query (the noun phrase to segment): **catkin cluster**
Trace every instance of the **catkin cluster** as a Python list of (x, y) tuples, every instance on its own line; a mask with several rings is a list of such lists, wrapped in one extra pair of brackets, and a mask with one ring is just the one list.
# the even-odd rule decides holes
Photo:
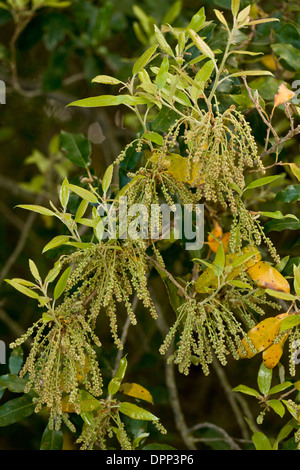
[(213, 295), (203, 300), (191, 299), (184, 302), (177, 310), (177, 318), (165, 338), (160, 348), (161, 354), (165, 354), (174, 340), (176, 345), (174, 353), (168, 356), (168, 360), (178, 365), (179, 371), (187, 375), (192, 365), (200, 365), (205, 375), (209, 375), (209, 367), (215, 356), (223, 366), (227, 364), (227, 356), (231, 354), (237, 361), (240, 357), (239, 353), (244, 351), (242, 339), (247, 340), (246, 332), (256, 324), (255, 317), (265, 315), (264, 311), (260, 305), (267, 305), (273, 308), (281, 309), (276, 303), (268, 301), (265, 296), (255, 296), (253, 290), (246, 294), (240, 290), (226, 287), (215, 296)]

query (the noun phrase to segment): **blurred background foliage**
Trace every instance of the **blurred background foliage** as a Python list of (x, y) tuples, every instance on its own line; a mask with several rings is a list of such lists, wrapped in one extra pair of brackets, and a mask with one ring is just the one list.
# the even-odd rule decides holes
[[(11, 4), (22, 5), (22, 0), (0, 3), (0, 79), (6, 83), (6, 104), (1, 105), (0, 141), (1, 145), (0, 172), (1, 199), (0, 204), (0, 256), (1, 262), (0, 337), (7, 345), (31, 325), (39, 314), (33, 300), (23, 297), (2, 281), (7, 277), (28, 277), (28, 259), (34, 259), (42, 273), (49, 270), (57, 254), (53, 250), (42, 256), (41, 251), (48, 240), (61, 233), (62, 226), (51, 219), (14, 209), (17, 204), (38, 203), (47, 206), (50, 198), (56, 204), (58, 187), (66, 175), (75, 183), (83, 176), (82, 169), (69, 160), (60, 145), (59, 132), (82, 133), (91, 143), (91, 172), (100, 178), (105, 169), (136, 134), (138, 126), (132, 116), (122, 109), (110, 108), (93, 109), (65, 108), (73, 100), (112, 92), (111, 87), (90, 82), (98, 74), (113, 75), (124, 81), (130, 76), (133, 62), (152, 41), (153, 25), (169, 23), (175, 26), (186, 26), (197, 10), (204, 6), (208, 20), (215, 20), (214, 8), (221, 10), (230, 21), (230, 0), (181, 1), (131, 0), (73, 0), (63, 8), (57, 8), (54, 2), (32, 11), (28, 2), (25, 10), (11, 8)], [(249, 69), (254, 65), (273, 72), (274, 77), (258, 77), (249, 82), (252, 89), (257, 89), (265, 106), (270, 110), (279, 84), (283, 81), (291, 86), (295, 80), (300, 80), (300, 6), (297, 0), (287, 1), (266, 0), (252, 4), (253, 17), (279, 17), (280, 22), (258, 25), (248, 30), (248, 34), (238, 38), (238, 43), (249, 50), (263, 52), (264, 56), (239, 56), (239, 68)], [(199, 432), (199, 448), (228, 449), (225, 441), (200, 441), (221, 436), (216, 430), (202, 424), (208, 422), (226, 430), (231, 436), (247, 438), (247, 427), (236, 413), (230, 389), (241, 383), (254, 386), (260, 358), (249, 361), (230, 361), (226, 369), (215, 366), (208, 377), (203, 376), (199, 368), (192, 369), (188, 378), (176, 373), (178, 392), (188, 427), (202, 422)], [(176, 448), (185, 448), (175, 427), (165, 382), (164, 362), (158, 352), (162, 337), (154, 322), (138, 307), (139, 324), (129, 332), (127, 346), (129, 369), (127, 380), (138, 382), (150, 390), (154, 398), (155, 413), (169, 431), (164, 441)], [(0, 449), (38, 449), (45, 423), (40, 415), (0, 430)], [(222, 106), (234, 105), (245, 111), (258, 143), (263, 147), (266, 129), (246, 92), (236, 83), (233, 87), (220, 90)], [(283, 219), (291, 224), (283, 230), (274, 219), (269, 233), (281, 256), (300, 257), (299, 224), (292, 226), (293, 219)], [(273, 194), (260, 192), (260, 198), (252, 201), (253, 210), (280, 210), (297, 214), (297, 201), (285, 211), (284, 198), (273, 201), (279, 187), (274, 187)], [(103, 318), (101, 365), (109, 378), (116, 351), (110, 340), (109, 328)], [(174, 273), (182, 274), (189, 262), (188, 255), (175, 244), (165, 250), (164, 257)], [(152, 289), (155, 300), (171, 323), (174, 317), (160, 280), (153, 277)], [(295, 137), (282, 149), (281, 160), (300, 164), (299, 140)], [(274, 115), (274, 126), (280, 135), (289, 130), (290, 122), (281, 105)], [(224, 45), (224, 33), (221, 28), (209, 29), (209, 39), (212, 49)], [(134, 151), (126, 163), (126, 169), (133, 169), (140, 157)], [(265, 426), (271, 433), (276, 425), (274, 414), (266, 419)], [(281, 181), (281, 190), (295, 181), (287, 168), (286, 182)], [(67, 432), (63, 448), (76, 448)], [(242, 401), (241, 405), (247, 415), (247, 403)], [(247, 0), (242, 2), (242, 8), (252, 3)], [(0, 365), (1, 373), (5, 373), (6, 366)], [(300, 200), (299, 191), (294, 200)], [(289, 275), (287, 263), (285, 275)], [(252, 410), (255, 417), (258, 410)]]

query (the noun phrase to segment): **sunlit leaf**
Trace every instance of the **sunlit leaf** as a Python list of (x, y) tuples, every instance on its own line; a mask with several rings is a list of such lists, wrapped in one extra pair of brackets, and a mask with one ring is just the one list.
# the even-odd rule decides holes
[(234, 17), (236, 17), (239, 11), (240, 7), (240, 0), (231, 0), (231, 10)]
[(266, 289), (266, 293), (271, 296), (276, 298), (288, 301), (292, 301), (296, 300), (296, 297), (291, 294), (287, 292), (278, 291), (271, 289)]
[(55, 301), (57, 299), (61, 296), (65, 289), (70, 275), (71, 274), (72, 266), (69, 266), (63, 273), (60, 277), (56, 284), (54, 291), (54, 297)]
[(90, 107), (102, 107), (117, 106), (123, 104), (128, 106), (132, 106), (146, 104), (150, 101), (142, 97), (127, 95), (120, 95), (116, 96), (110, 95), (100, 95), (102, 96), (97, 96), (83, 99), (75, 101), (66, 106)]
[(228, 24), (222, 12), (216, 9), (214, 9), (214, 12), (219, 21), (228, 29)]
[(155, 25), (154, 24), (154, 29), (156, 38), (158, 43), (159, 43), (160, 48), (169, 55), (173, 57), (174, 57), (174, 53), (173, 53), (172, 49), (166, 40), (163, 34), (159, 28)]
[(298, 266), (294, 265), (293, 269), (294, 279), (294, 288), (297, 296), (300, 296), (300, 265)]
[(89, 205), (89, 201), (85, 200), (87, 199), (82, 199), (82, 200), (79, 205), (76, 211), (75, 216), (75, 222), (79, 222), (82, 218), (86, 211)]
[(134, 404), (127, 402), (121, 402), (119, 406), (119, 411), (129, 417), (135, 419), (140, 420), (153, 421), (157, 421), (158, 419), (157, 417), (148, 411)]
[(31, 273), (36, 280), (40, 280), (40, 277), (38, 269), (36, 265), (33, 260), (30, 259), (29, 262), (29, 266)]
[(51, 249), (55, 248), (64, 244), (70, 240), (70, 237), (68, 236), (63, 235), (59, 235), (55, 237), (43, 248), (43, 253)]
[(42, 207), (43, 206), (33, 205), (28, 204), (26, 205), (17, 205), (16, 207), (22, 208), (24, 209), (38, 213), (42, 215), (49, 216), (57, 216), (57, 214), (49, 209)]
[(294, 314), (296, 315), (290, 315), (285, 318), (282, 322), (281, 324), (280, 331), (285, 331), (294, 327), (300, 324), (300, 315)]
[(158, 89), (159, 90), (165, 87), (167, 81), (168, 75), (169, 65), (169, 61), (167, 56), (165, 56), (162, 61), (158, 72), (155, 79), (155, 83)]
[(252, 396), (257, 397), (259, 396), (259, 392), (256, 390), (245, 385), (242, 384), (232, 389), (232, 391), (239, 392)]
[(93, 82), (104, 84), (108, 84), (113, 85), (122, 83), (121, 81), (114, 77), (106, 75), (98, 75), (92, 79), (92, 83)]
[(256, 431), (252, 436), (252, 440), (255, 446), (256, 450), (273, 450), (272, 446), (269, 440), (266, 435), (261, 432)]
[(108, 390), (109, 394), (113, 396), (117, 393), (119, 389), (126, 372), (127, 366), (127, 359), (125, 355), (120, 361), (119, 364), (118, 368), (114, 376), (111, 380), (108, 385)]
[(286, 382), (281, 383), (277, 385), (276, 385), (269, 390), (269, 395), (277, 393), (279, 393), (284, 390), (285, 390), (293, 385), (292, 382), (288, 381), (284, 381)]
[(112, 164), (108, 166), (104, 174), (102, 181), (102, 188), (105, 195), (110, 186), (112, 179), (113, 175), (114, 165)]
[(60, 201), (62, 206), (65, 211), (67, 206), (69, 199), (69, 194), (70, 192), (68, 186), (69, 183), (67, 178), (65, 178), (60, 188), (59, 195)]
[(73, 184), (69, 184), (68, 186), (70, 189), (71, 190), (82, 198), (91, 203), (98, 203), (98, 198), (95, 194), (90, 191), (79, 186)]
[(277, 180), (277, 179), (282, 178), (282, 175), (271, 175), (273, 176), (269, 176), (257, 179), (248, 184), (244, 191), (258, 187), (260, 187), (270, 183)]
[(213, 264), (222, 272), (225, 266), (225, 254), (223, 245), (220, 243), (218, 248), (216, 254)]
[(156, 132), (152, 131), (148, 131), (143, 134), (143, 138), (150, 141), (155, 143), (160, 146), (162, 146), (164, 141), (162, 136)]
[(193, 16), (191, 20), (186, 29), (187, 32), (189, 33), (190, 30), (197, 32), (205, 26), (205, 19), (206, 21), (205, 10), (203, 6), (202, 8), (197, 11)]
[(300, 180), (300, 167), (295, 163), (290, 163), (289, 166), (292, 172), (297, 179), (299, 182)]
[(8, 280), (10, 279), (5, 279), (5, 281), (17, 290), (22, 293), (28, 297), (32, 298), (37, 299), (39, 298), (39, 294), (31, 289), (20, 283), (14, 279)]
[(206, 43), (196, 32), (191, 29), (189, 29), (189, 33), (193, 42), (200, 51), (203, 54), (211, 59), (214, 59), (214, 53), (211, 49)]
[(154, 54), (158, 46), (158, 44), (155, 44), (147, 49), (136, 61), (133, 67), (132, 71), (133, 75), (135, 75), (147, 65), (153, 57)]

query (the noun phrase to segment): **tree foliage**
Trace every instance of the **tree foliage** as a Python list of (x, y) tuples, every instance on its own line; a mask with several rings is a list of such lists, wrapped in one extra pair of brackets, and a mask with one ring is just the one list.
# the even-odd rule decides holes
[[(297, 369), (300, 340), (299, 300), (300, 296), (299, 216), (300, 172), (297, 137), (300, 132), (298, 94), (300, 19), (297, 3), (276, 4), (218, 0), (197, 8), (179, 0), (156, 7), (149, 0), (139, 4), (105, 1), (99, 6), (89, 1), (41, 1), (12, 0), (0, 3), (0, 20), (7, 30), (2, 43), (3, 79), (10, 86), (3, 116), (9, 122), (2, 130), (3, 154), (13, 158), (2, 184), (6, 191), (1, 213), (22, 233), (14, 249), (7, 235), (2, 248), (5, 261), (1, 276), (7, 304), (0, 312), (11, 351), (7, 370), (0, 377), (0, 392), (4, 399), (0, 409), (0, 426), (21, 426), (29, 416), (43, 425), (44, 433), (37, 438), (41, 449), (79, 448), (84, 449), (182, 449), (221, 448), (266, 450), (297, 449), (299, 438), (299, 383)], [(161, 204), (174, 214), (166, 225), (154, 209)], [(235, 424), (222, 404), (224, 392), (235, 414)], [(252, 396), (251, 409), (244, 417), (244, 395)], [(19, 101), (20, 119), (14, 126), (13, 112)], [(210, 392), (218, 390), (214, 403), (210, 403)], [(27, 299), (22, 312), (19, 305), (23, 295)], [(192, 238), (182, 227), (192, 226)], [(184, 214), (178, 224), (177, 212)], [(34, 52), (43, 53), (38, 61)], [(19, 129), (23, 139), (15, 138)]]

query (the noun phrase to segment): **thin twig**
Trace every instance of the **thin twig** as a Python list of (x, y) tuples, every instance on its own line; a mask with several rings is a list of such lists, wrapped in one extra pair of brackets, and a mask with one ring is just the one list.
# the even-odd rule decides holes
[[(227, 399), (229, 403), (236, 418), (238, 424), (242, 432), (243, 438), (248, 439), (249, 437), (249, 433), (242, 413), (240, 409), (237, 405), (237, 400), (241, 403), (239, 394), (235, 396), (230, 385), (222, 367), (216, 359), (212, 362), (213, 367), (217, 374), (221, 385), (225, 393)], [(248, 409), (247, 411), (247, 416), (254, 426), (254, 421)], [(247, 410), (243, 403), (244, 412)]]
[(260, 159), (262, 159), (268, 155), (274, 153), (277, 149), (277, 148), (283, 144), (287, 141), (291, 139), (298, 134), (300, 134), (300, 126), (299, 124), (296, 128), (292, 129), (283, 137), (277, 142), (274, 143), (269, 149), (265, 151), (260, 155)]
[[(182, 439), (188, 449), (193, 450), (197, 449), (193, 440), (193, 438), (190, 434), (188, 426), (187, 426), (180, 402), (175, 375), (175, 368), (173, 362), (168, 362), (168, 358), (174, 353), (174, 346), (175, 345), (171, 344), (164, 358), (165, 364), (165, 371), (166, 383), (168, 390), (170, 398), (170, 403), (173, 411), (175, 422), (176, 427), (181, 436)], [(167, 334), (169, 329), (165, 321), (161, 307), (159, 303), (155, 301), (155, 306), (158, 314), (157, 323), (158, 328), (163, 336)], [(155, 292), (150, 285), (151, 296), (154, 302), (156, 296)]]
[[(25, 222), (23, 230), (16, 245), (14, 250), (9, 257), (1, 271), (0, 276), (0, 285), (2, 282), (22, 251), (25, 245), (28, 235), (35, 220), (37, 215), (35, 212), (31, 212)], [(41, 200), (43, 196), (39, 195), (38, 196), (35, 203), (38, 204)]]
[(191, 300), (191, 298), (187, 293), (183, 286), (176, 281), (176, 280), (169, 271), (168, 271), (164, 268), (154, 259), (148, 255), (146, 255), (150, 262), (153, 264), (158, 267), (158, 269), (162, 271), (171, 281), (178, 289), (187, 300)]
[[(268, 127), (268, 131), (267, 135), (268, 137), (271, 130), (277, 144), (280, 140), (279, 137), (277, 133), (273, 127), (270, 121), (265, 116), (259, 104), (254, 98), (251, 91), (250, 87), (249, 87), (245, 76), (242, 77), (242, 78), (247, 91), (250, 98), (259, 114), (264, 122), (267, 126)], [(268, 142), (268, 138), (267, 136), (265, 147), (265, 152), (267, 147)]]
[[(230, 445), (231, 449), (236, 450), (241, 450), (240, 446), (235, 442), (231, 436), (223, 429), (216, 425), (212, 423), (206, 422), (202, 422), (204, 423), (199, 423), (191, 428), (190, 427), (189, 431), (194, 432), (200, 429), (207, 428), (212, 429), (221, 434), (222, 436), (222, 440), (226, 442)], [(196, 442), (205, 441), (210, 441), (213, 439), (209, 438), (194, 438), (195, 443)], [(215, 438), (214, 440), (219, 441), (221, 440), (220, 438)]]
[[(128, 315), (124, 323), (121, 336), (120, 341), (123, 347), (125, 345), (128, 334), (129, 328), (131, 324), (131, 321), (129, 316)], [(119, 349), (116, 356), (115, 360), (115, 364), (114, 368), (112, 372), (112, 376), (114, 376), (119, 366), (119, 364), (123, 354), (123, 349)], [(135, 292), (132, 302), (131, 307), (131, 308), (134, 313), (136, 309), (139, 301), (138, 297)]]

